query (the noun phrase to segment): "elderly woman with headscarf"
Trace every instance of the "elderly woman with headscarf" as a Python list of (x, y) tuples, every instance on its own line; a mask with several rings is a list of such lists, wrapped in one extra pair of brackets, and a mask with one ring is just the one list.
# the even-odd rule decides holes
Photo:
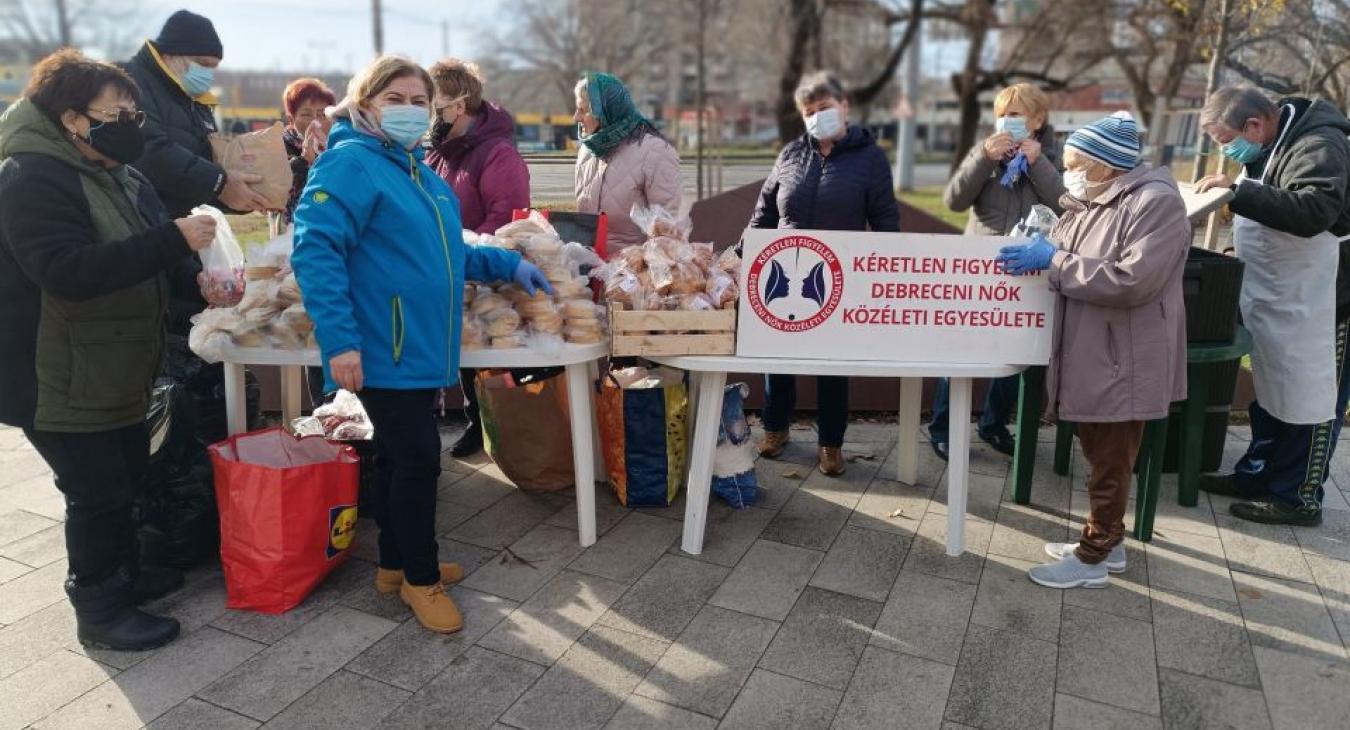
[(584, 213), (606, 213), (608, 218), (608, 249), (612, 252), (643, 242), (647, 236), (629, 217), (634, 204), (646, 207), (658, 205), (677, 214), (681, 205), (682, 182), (678, 153), (650, 121), (639, 112), (628, 90), (617, 77), (603, 73), (588, 73), (575, 86), (576, 110), (574, 117), (578, 124), (581, 146), (575, 168), (575, 190), (578, 211)]
[(1143, 166), (1137, 125), (1129, 113), (1121, 112), (1075, 131), (1066, 142), (1064, 215), (1047, 238), (1037, 235), (1030, 244), (1005, 246), (998, 258), (1012, 275), (1045, 272), (1051, 289), (1057, 293), (1056, 330), (1047, 390), (1051, 412), (1075, 424), (1090, 471), (1087, 485), (1091, 511), (1077, 543), (1049, 543), (1044, 549), (1056, 562), (1030, 568), (1029, 577), (1036, 583), (1053, 588), (1106, 587), (1109, 574), (1126, 570), (1123, 519), (1145, 422), (1167, 417), (1170, 404), (1186, 397), (1186, 339), (1182, 276), (1192, 234), (1182, 199), (1169, 169)]

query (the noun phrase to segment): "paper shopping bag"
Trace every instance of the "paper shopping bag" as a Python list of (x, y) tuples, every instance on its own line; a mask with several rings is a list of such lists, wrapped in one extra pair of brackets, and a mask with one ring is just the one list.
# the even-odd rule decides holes
[(486, 450), (508, 479), (522, 490), (547, 492), (560, 491), (573, 486), (575, 479), (567, 393), (561, 376), (554, 375), (520, 385), (509, 372), (481, 371), (476, 379), (480, 413)]

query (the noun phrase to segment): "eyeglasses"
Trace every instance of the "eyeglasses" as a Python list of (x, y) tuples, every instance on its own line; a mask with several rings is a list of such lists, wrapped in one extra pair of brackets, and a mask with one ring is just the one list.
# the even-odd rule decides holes
[(142, 127), (146, 120), (146, 112), (142, 110), (114, 109), (98, 109), (90, 108), (89, 112), (94, 113), (86, 116), (101, 122), (125, 124), (133, 121), (137, 127)]

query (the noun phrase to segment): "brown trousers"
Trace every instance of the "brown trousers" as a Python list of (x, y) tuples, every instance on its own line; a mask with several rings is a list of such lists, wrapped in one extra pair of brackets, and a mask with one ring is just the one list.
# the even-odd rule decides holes
[(1084, 563), (1095, 564), (1105, 560), (1111, 550), (1124, 539), (1124, 517), (1133, 480), (1133, 469), (1140, 445), (1145, 424), (1141, 421), (1111, 423), (1076, 423), (1075, 428), (1090, 468), (1087, 484), (1090, 503), (1090, 512), (1079, 540), (1075, 555)]

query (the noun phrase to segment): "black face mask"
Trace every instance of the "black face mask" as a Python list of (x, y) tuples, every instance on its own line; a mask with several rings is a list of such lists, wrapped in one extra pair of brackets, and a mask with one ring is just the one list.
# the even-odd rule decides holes
[(430, 132), (430, 139), (433, 146), (438, 146), (447, 138), (451, 130), (452, 125), (440, 119), (438, 114), (438, 119), (433, 125)]
[(141, 158), (146, 143), (140, 125), (133, 120), (113, 122), (102, 121), (85, 115), (94, 123), (83, 141), (101, 154), (121, 164), (130, 164)]

